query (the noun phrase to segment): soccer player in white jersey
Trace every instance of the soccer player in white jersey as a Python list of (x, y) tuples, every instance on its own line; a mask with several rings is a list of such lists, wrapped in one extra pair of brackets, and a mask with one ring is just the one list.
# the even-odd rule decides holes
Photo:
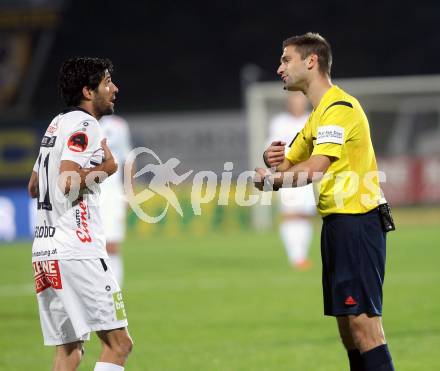
[(32, 249), (32, 257), (40, 319), (45, 345), (56, 346), (52, 371), (68, 371), (77, 369), (83, 352), (83, 342), (89, 339), (90, 333), (95, 330), (102, 343), (102, 351), (94, 371), (122, 371), (132, 347), (132, 341), (127, 330), (127, 320), (121, 291), (112, 271), (109, 267), (102, 224), (99, 211), (99, 183), (117, 171), (117, 165), (102, 135), (98, 121), (102, 116), (113, 113), (117, 88), (111, 79), (112, 63), (107, 59), (76, 57), (63, 62), (59, 76), (60, 93), (68, 108), (54, 118), (48, 127), (41, 142), (40, 151), (30, 179), (28, 189), (31, 197), (37, 198), (37, 213), (34, 243)]
[[(308, 258), (308, 253), (312, 235), (312, 227), (311, 218), (316, 212), (316, 206), (312, 184), (298, 188), (283, 188), (278, 192), (281, 216), (280, 234), (285, 247), (288, 259), (290, 263), (295, 269), (302, 270), (306, 270), (310, 268), (311, 264)], [(272, 142), (281, 142), (286, 143), (285, 150), (287, 153), (290, 148), (290, 144), (298, 133), (304, 126), (309, 116), (307, 99), (302, 92), (290, 92), (287, 101), (287, 111), (278, 114), (270, 121), (268, 144)]]
[(120, 166), (115, 174), (102, 183), (101, 187), (100, 208), (106, 240), (106, 248), (109, 258), (110, 265), (120, 286), (122, 286), (123, 278), (123, 264), (120, 246), (125, 237), (126, 214), (127, 204), (124, 195), (123, 175), (124, 173), (124, 164), (127, 157), (132, 148), (129, 127), (127, 122), (122, 118), (116, 115), (111, 115), (101, 117), (99, 122), (104, 136), (117, 162)]

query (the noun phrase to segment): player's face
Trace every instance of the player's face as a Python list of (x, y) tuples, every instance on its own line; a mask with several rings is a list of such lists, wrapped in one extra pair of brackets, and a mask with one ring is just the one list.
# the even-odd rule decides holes
[(94, 94), (93, 104), (95, 111), (99, 117), (106, 115), (114, 114), (114, 104), (116, 97), (116, 93), (118, 93), (118, 89), (116, 85), (112, 82), (110, 74), (106, 69), (104, 76)]
[(280, 65), (277, 71), (277, 73), (281, 78), (283, 80), (285, 89), (291, 91), (303, 90), (303, 88), (306, 82), (306, 75), (308, 71), (306, 61), (302, 59), (300, 54), (296, 51), (294, 46), (288, 46), (284, 48), (283, 53), (280, 60)]

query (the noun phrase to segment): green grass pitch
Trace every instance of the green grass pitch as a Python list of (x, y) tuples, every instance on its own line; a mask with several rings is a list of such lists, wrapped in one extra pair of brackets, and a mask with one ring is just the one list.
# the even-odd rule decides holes
[[(320, 278), (319, 232), (316, 228), (312, 250), (313, 268), (310, 272), (295, 272), (287, 265), (281, 243), (276, 232), (258, 233), (247, 231), (213, 234), (207, 237), (181, 236), (173, 238), (150, 237), (145, 239), (128, 238), (124, 246), (126, 273), (125, 302), (129, 318), (129, 328), (135, 343), (134, 350), (127, 364), (127, 370), (224, 371), (268, 370), (329, 371), (348, 370), (346, 357), (337, 335), (335, 319), (322, 316), (322, 302)], [(403, 213), (395, 219), (401, 220), (398, 232), (389, 233), (387, 269), (385, 284), (384, 323), (387, 337), (397, 371), (440, 371), (440, 268), (440, 223), (424, 224), (422, 219)], [(0, 292), (0, 370), (38, 371), (49, 370), (54, 349), (43, 346), (32, 282), (32, 270), (30, 260), (30, 243), (0, 246), (1, 275)], [(94, 334), (91, 341), (86, 344), (86, 352), (80, 370), (92, 370), (99, 351), (99, 343)]]

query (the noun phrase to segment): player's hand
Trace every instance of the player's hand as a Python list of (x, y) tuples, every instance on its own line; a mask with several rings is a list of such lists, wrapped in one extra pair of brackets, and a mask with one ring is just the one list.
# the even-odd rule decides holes
[(269, 167), (275, 167), (282, 163), (285, 157), (285, 147), (286, 143), (281, 141), (275, 141), (271, 143), (271, 144), (266, 150), (263, 155), (264, 159), (265, 159), (266, 165), (269, 165)]
[(108, 146), (106, 142), (106, 138), (101, 141), (101, 145), (104, 152), (104, 160), (102, 164), (103, 168), (103, 172), (104, 170), (108, 175), (109, 176), (113, 174), (117, 171), (118, 167), (118, 165), (115, 160), (113, 155)]

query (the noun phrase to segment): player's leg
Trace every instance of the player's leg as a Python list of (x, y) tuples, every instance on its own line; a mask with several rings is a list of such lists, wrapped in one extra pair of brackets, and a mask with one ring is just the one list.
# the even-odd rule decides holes
[(312, 230), (311, 217), (315, 212), (315, 206), (312, 188), (306, 187), (303, 189), (281, 189), (279, 193), (280, 203), (280, 211), (282, 216), (282, 220), (280, 226), (280, 234), (284, 244), (289, 261), (296, 269), (307, 269), (311, 266), (308, 257), (308, 253), (312, 236)]
[(285, 247), (289, 262), (297, 269), (306, 269), (310, 267), (310, 263), (308, 259), (308, 254), (312, 233), (312, 226), (309, 218), (303, 215), (290, 213), (290, 214), (282, 214), (282, 221), (280, 225), (280, 233)]
[(349, 359), (350, 371), (364, 371), (363, 363), (362, 359), (361, 354), (355, 343), (350, 330), (350, 326), (349, 321), (347, 316), (336, 316), (338, 327), (339, 333), (343, 344), (347, 352), (347, 355)]
[[(65, 297), (70, 295), (70, 289), (69, 285), (66, 281), (66, 273), (63, 268), (63, 261), (51, 261), (47, 262), (34, 262), (34, 267), (35, 279), (40, 320), (45, 346), (56, 346), (53, 363), (53, 371), (65, 371), (76, 370), (81, 360), (83, 351), (83, 342), (89, 338), (89, 333), (84, 333), (80, 337), (76, 333), (72, 318), (66, 306), (67, 305), (73, 307), (71, 300), (66, 302)], [(50, 271), (50, 274), (46, 273), (46, 270)]]
[(79, 365), (82, 357), (83, 351), (83, 342), (79, 341), (69, 343), (56, 346), (55, 354), (53, 364), (53, 371), (75, 371)]
[(126, 328), (110, 330), (98, 331), (97, 334), (101, 342), (102, 347), (102, 351), (94, 370), (97, 371), (123, 371), (127, 358), (132, 350), (133, 344), (132, 340)]
[(126, 329), (128, 324), (121, 291), (112, 271), (108, 269), (105, 259), (89, 259), (87, 260), (69, 260), (60, 262), (60, 269), (64, 272), (63, 279), (63, 294), (59, 294), (75, 332), (82, 340), (87, 339), (90, 331), (96, 331), (103, 344), (103, 350), (100, 360), (96, 366), (95, 370), (104, 371), (110, 371), (123, 370), (123, 366), (132, 346), (132, 342)]

